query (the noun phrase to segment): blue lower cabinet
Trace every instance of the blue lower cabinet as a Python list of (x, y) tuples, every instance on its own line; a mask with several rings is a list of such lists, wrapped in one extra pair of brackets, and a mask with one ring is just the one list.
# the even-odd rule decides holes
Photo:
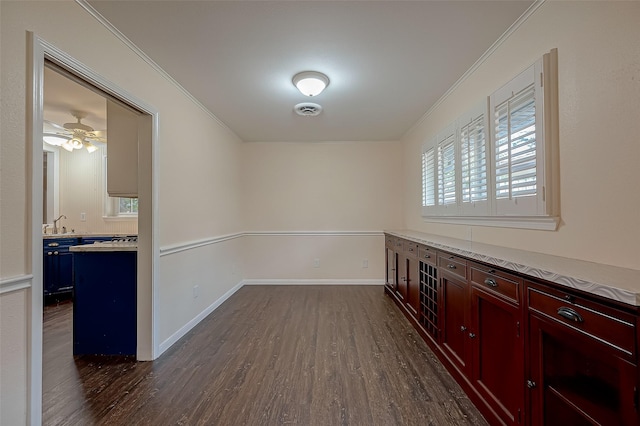
[(73, 328), (73, 355), (136, 355), (136, 293), (137, 251), (97, 252), (73, 252), (73, 267), (75, 278)]
[(44, 296), (54, 296), (64, 294), (70, 295), (73, 287), (72, 255), (69, 251), (69, 247), (78, 244), (78, 238), (56, 238), (52, 239), (43, 239), (43, 278)]

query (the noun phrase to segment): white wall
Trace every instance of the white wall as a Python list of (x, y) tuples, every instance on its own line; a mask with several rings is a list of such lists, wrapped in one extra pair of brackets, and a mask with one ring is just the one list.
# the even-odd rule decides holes
[[(64, 214), (67, 218), (60, 221), (59, 226), (66, 226), (68, 233), (73, 230), (77, 233), (104, 234), (138, 234), (137, 218), (104, 218), (105, 195), (106, 191), (104, 164), (104, 157), (107, 153), (106, 147), (100, 147), (97, 151), (90, 153), (85, 150), (76, 150), (69, 152), (63, 149), (57, 149), (60, 157), (59, 166), (59, 214)], [(81, 213), (85, 213), (85, 221), (81, 221)]]
[[(236, 137), (130, 49), (74, 2), (19, 2), (1, 1), (0, 6), (1, 56), (0, 95), (2, 111), (0, 122), (0, 166), (2, 173), (0, 184), (0, 360), (0, 424), (17, 425), (26, 423), (28, 409), (29, 379), (28, 375), (31, 286), (41, 290), (42, 282), (31, 282), (29, 187), (31, 172), (27, 167), (28, 148), (31, 144), (26, 135), (26, 97), (27, 31), (31, 31), (158, 111), (158, 205), (159, 234), (153, 237), (161, 251), (167, 247), (240, 231), (239, 142)], [(229, 262), (229, 254), (240, 262), (239, 250), (222, 250), (226, 242), (219, 242), (211, 253), (207, 247), (196, 247), (190, 250), (193, 256), (202, 258), (201, 249), (210, 254), (203, 262), (181, 262), (178, 253), (167, 251), (159, 260), (156, 282), (156, 325), (161, 324), (162, 336), (169, 336), (184, 327), (186, 319), (197, 318), (202, 312), (202, 307), (214, 304), (219, 296), (234, 288), (242, 279), (228, 274), (218, 274), (206, 279), (212, 269), (224, 270)], [(202, 279), (203, 288), (197, 303), (175, 303), (168, 295), (192, 295), (192, 281)], [(217, 257), (220, 250), (226, 255)]]
[[(406, 228), (464, 239), (471, 235), (474, 241), (631, 268), (640, 270), (640, 192), (637, 188), (640, 178), (640, 119), (640, 2), (563, 2), (547, 1), (523, 24), (474, 72), (464, 81), (404, 139), (405, 189), (404, 209)], [(420, 145), (469, 108), (553, 48), (558, 48), (559, 67), (559, 127), (561, 224), (557, 232), (431, 224), (424, 222), (420, 216), (421, 182)]]
[[(346, 283), (359, 281), (381, 282), (384, 277), (383, 229), (401, 227), (402, 174), (401, 151), (399, 142), (327, 142), (323, 143), (247, 143), (242, 146), (243, 159), (242, 188), (246, 229), (251, 235), (247, 237), (245, 278), (259, 282), (271, 279), (299, 282), (325, 280), (341, 280)], [(365, 259), (369, 261), (369, 268), (363, 268), (362, 263)], [(319, 267), (314, 266), (314, 259), (320, 259)]]

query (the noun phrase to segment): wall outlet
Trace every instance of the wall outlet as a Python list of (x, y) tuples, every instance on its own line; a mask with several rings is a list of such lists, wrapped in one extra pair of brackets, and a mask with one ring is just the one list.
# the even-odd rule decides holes
[(313, 267), (315, 268), (319, 268), (320, 266), (320, 260), (319, 258), (315, 258), (313, 262)]
[(199, 294), (199, 287), (198, 285), (194, 285), (193, 290), (193, 299), (198, 298)]
[(368, 268), (368, 259), (363, 259), (362, 264), (362, 268)]
[(80, 220), (81, 222), (85, 222), (86, 220), (86, 214), (87, 213), (84, 212), (80, 213)]

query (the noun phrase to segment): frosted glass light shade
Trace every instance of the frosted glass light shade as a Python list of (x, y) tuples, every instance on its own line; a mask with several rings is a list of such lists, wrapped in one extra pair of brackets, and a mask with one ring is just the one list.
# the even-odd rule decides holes
[(329, 80), (327, 76), (321, 73), (313, 71), (297, 73), (293, 78), (293, 83), (301, 93), (307, 96), (316, 96), (322, 92), (329, 84)]
[(98, 148), (96, 146), (89, 142), (84, 142), (84, 145), (88, 152), (91, 153), (95, 152)]

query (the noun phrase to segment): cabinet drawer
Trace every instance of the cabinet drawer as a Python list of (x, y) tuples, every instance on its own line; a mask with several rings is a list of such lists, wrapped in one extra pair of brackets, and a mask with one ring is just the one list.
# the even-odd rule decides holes
[(467, 275), (466, 270), (467, 262), (464, 258), (453, 255), (446, 253), (438, 253), (438, 265), (436, 266), (443, 268), (441, 272), (447, 272), (455, 275), (461, 278), (466, 279)]
[(385, 236), (385, 247), (391, 248), (391, 249), (395, 248), (396, 238), (394, 237), (389, 236)]
[(403, 243), (403, 248), (405, 255), (416, 256), (417, 258), (418, 254), (418, 244), (410, 241), (405, 240)]
[(593, 338), (630, 356), (634, 356), (636, 351), (635, 346), (636, 327), (634, 316), (614, 308), (577, 297), (559, 291), (528, 287), (528, 298), (529, 310), (540, 314), (589, 337)]
[(471, 280), (473, 284), (489, 292), (508, 299), (513, 302), (520, 303), (520, 294), (521, 280), (509, 274), (498, 271), (489, 267), (482, 267), (479, 265), (472, 265), (471, 269)]
[(418, 256), (420, 261), (431, 264), (431, 265), (436, 266), (437, 260), (437, 251), (431, 247), (423, 246), (418, 246)]

